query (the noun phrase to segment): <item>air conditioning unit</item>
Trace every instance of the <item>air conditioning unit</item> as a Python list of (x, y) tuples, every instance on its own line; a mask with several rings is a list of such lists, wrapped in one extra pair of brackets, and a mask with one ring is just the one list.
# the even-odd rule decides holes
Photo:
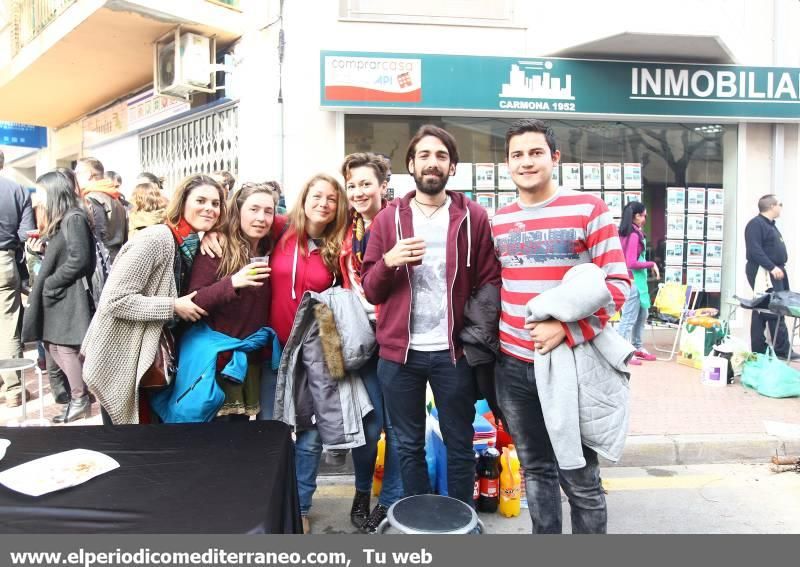
[(196, 92), (212, 93), (216, 91), (216, 38), (182, 31), (179, 25), (174, 31), (167, 34), (154, 43), (154, 87), (157, 94), (171, 96), (188, 100), (191, 93)]

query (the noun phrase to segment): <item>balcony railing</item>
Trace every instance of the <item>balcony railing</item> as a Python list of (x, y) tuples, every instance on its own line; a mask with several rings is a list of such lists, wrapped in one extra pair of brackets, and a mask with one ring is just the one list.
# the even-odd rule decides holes
[(11, 57), (15, 56), (21, 49), (39, 35), (43, 30), (69, 7), (78, 0), (12, 0), (12, 7), (11, 16), (12, 20), (11, 41)]
[[(11, 22), (9, 27), (5, 29), (10, 41), (10, 48), (9, 52), (11, 59), (24, 47), (40, 34), (44, 29), (78, 0), (5, 0), (10, 6), (9, 14)], [(211, 3), (221, 5), (239, 11), (240, 0), (205, 0)], [(1, 38), (4, 30), (0, 29)], [(0, 49), (1, 58), (3, 49)]]

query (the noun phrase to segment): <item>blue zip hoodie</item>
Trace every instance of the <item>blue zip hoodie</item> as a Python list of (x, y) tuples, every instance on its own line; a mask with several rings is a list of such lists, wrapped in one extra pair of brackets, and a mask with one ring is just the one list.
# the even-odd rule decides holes
[(276, 334), (270, 327), (263, 327), (246, 338), (238, 339), (211, 329), (206, 323), (199, 323), (192, 326), (181, 338), (178, 349), (179, 356), (177, 374), (172, 386), (151, 394), (150, 401), (153, 409), (165, 423), (210, 422), (224, 402), (224, 394), (216, 380), (216, 366), (218, 353), (232, 350), (232, 358), (222, 371), (226, 377), (241, 383), (245, 378), (248, 364), (247, 353), (263, 348), (272, 339), (272, 369), (277, 370), (280, 362), (281, 348)]

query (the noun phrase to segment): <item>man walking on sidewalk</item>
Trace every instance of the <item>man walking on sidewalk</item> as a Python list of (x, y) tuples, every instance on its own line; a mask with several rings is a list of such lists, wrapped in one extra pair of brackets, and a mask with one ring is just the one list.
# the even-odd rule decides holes
[[(501, 350), (495, 380), (498, 401), (514, 440), (524, 470), (533, 533), (562, 533), (560, 483), (570, 502), (573, 533), (606, 533), (607, 508), (600, 480), (597, 453), (585, 445), (581, 447), (586, 465), (577, 469), (565, 470), (560, 467), (553, 450), (553, 442), (546, 428), (534, 364), (534, 349), (545, 355), (565, 341), (570, 348), (591, 340), (602, 331), (611, 315), (623, 305), (629, 290), (627, 269), (614, 222), (604, 202), (594, 196), (558, 187), (551, 177), (560, 156), (553, 131), (541, 120), (519, 120), (506, 132), (506, 163), (519, 193), (518, 201), (500, 209), (491, 221), (496, 252), (502, 266), (500, 338)], [(536, 323), (526, 323), (526, 303), (537, 295), (559, 285), (566, 272), (575, 265), (593, 263), (605, 273), (605, 281), (614, 303), (586, 319), (571, 323), (550, 319)], [(578, 411), (567, 407), (556, 409), (560, 412)]]
[[(770, 289), (776, 291), (789, 290), (789, 281), (785, 268), (788, 258), (787, 250), (782, 236), (776, 225), (776, 219), (780, 217), (783, 205), (774, 194), (768, 194), (761, 197), (758, 202), (759, 214), (748, 222), (745, 228), (746, 262), (746, 276), (751, 287), (756, 291), (764, 292)], [(789, 342), (788, 331), (784, 320), (776, 315), (764, 314), (753, 310), (751, 314), (751, 348), (753, 352), (765, 353), (767, 348), (765, 336), (765, 326), (769, 329), (776, 353), (783, 359), (790, 355), (792, 361), (800, 359), (800, 354), (793, 351)]]
[(368, 302), (382, 305), (377, 324), (377, 341), (380, 347), (378, 371), (389, 415), (396, 433), (404, 487), (407, 496), (431, 492), (425, 457), (425, 383), (430, 382), (437, 408), (443, 440), (447, 448), (448, 492), (450, 496), (471, 504), (474, 484), (473, 435), (474, 405), (476, 388), (472, 372), (464, 357), (459, 335), (464, 323), (464, 309), (468, 298), (483, 286), (499, 286), (499, 265), (494, 257), (487, 211), (460, 193), (444, 191), (448, 178), (455, 173), (458, 157), (455, 141), (448, 131), (426, 124), (420, 128), (408, 146), (405, 164), (415, 180), (417, 190), (393, 201), (374, 218), (362, 269), (362, 283)]
[[(27, 232), (35, 229), (34, 217), (29, 194), (22, 186), (0, 175), (0, 359), (5, 359), (22, 357), (21, 328), (22, 315), (21, 294), (21, 279), (16, 260), (21, 257), (23, 243), (27, 238)], [(19, 372), (3, 372), (2, 377), (2, 387), (7, 407), (15, 407), (21, 405), (22, 395), (22, 388)], [(4, 154), (0, 149), (0, 171), (4, 165)]]

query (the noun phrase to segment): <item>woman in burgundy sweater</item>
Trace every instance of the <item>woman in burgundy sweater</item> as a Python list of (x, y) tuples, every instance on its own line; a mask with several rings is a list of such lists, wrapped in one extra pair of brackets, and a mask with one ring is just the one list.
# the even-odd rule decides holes
[[(265, 184), (245, 184), (231, 202), (228, 222), (224, 228), (225, 239), (221, 239), (222, 255), (216, 258), (200, 254), (195, 259), (189, 286), (190, 292), (197, 291), (194, 302), (210, 314), (203, 320), (214, 330), (236, 338), (245, 338), (265, 326), (270, 326), (270, 309), (271, 293), (269, 280), (270, 272), (268, 257), (273, 247), (272, 235), (286, 220), (275, 216), (275, 198), (272, 188)], [(241, 384), (236, 384), (217, 374), (217, 382), (225, 393), (225, 401), (216, 419), (247, 420), (260, 411), (260, 382), (262, 362), (269, 359), (269, 347), (250, 354), (246, 380)], [(230, 361), (230, 353), (221, 353), (217, 363), (218, 372)], [(258, 257), (265, 258), (259, 261), (250, 261)]]

